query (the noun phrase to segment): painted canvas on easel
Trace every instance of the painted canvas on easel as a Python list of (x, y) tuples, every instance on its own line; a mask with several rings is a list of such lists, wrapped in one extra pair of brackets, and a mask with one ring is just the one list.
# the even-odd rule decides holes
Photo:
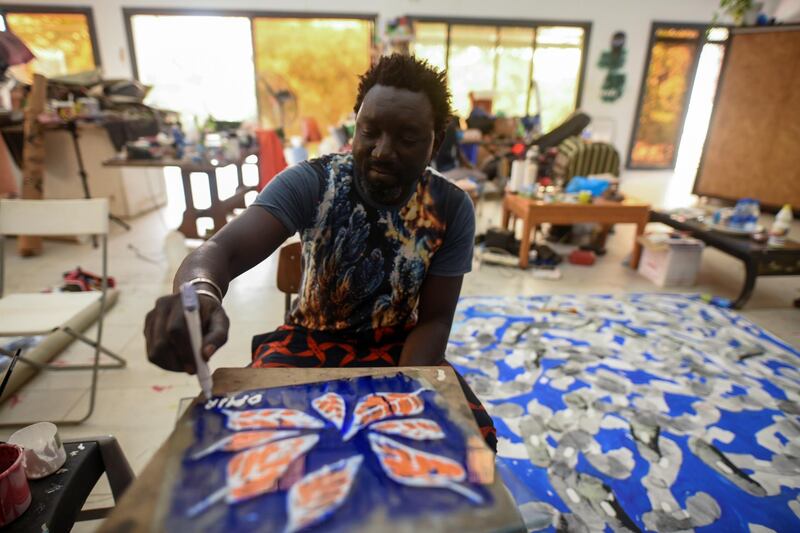
[(400, 373), (385, 378), (367, 377), (296, 386), (245, 391), (226, 397), (217, 397), (194, 407), (191, 417), (194, 427), (193, 442), (183, 455), (163, 529), (170, 531), (350, 531), (367, 527), (376, 520), (391, 521), (422, 513), (443, 515), (491, 503), (489, 492), (469, 475), (465, 436), (437, 402), (437, 392)]

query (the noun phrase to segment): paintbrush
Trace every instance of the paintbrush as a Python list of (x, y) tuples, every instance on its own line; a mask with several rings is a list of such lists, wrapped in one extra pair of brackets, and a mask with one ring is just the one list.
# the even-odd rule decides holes
[(9, 381), (11, 374), (18, 359), (21, 353), (21, 348), (18, 348), (15, 352), (11, 359), (11, 361), (5, 374), (2, 382), (0, 385), (0, 397), (1, 397)]

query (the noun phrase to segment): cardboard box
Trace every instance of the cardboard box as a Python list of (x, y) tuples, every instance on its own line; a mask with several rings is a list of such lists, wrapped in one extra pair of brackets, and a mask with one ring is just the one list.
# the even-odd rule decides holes
[(700, 240), (685, 237), (677, 238), (672, 238), (665, 234), (652, 234), (639, 237), (639, 242), (643, 248), (638, 270), (640, 274), (660, 287), (689, 287), (694, 285), (701, 262), (704, 245)]

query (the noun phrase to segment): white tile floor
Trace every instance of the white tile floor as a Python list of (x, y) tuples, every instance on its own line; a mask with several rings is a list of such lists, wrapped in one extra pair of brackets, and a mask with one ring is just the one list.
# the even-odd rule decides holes
[[(153, 212), (132, 221), (132, 231), (126, 232), (112, 224), (110, 243), (110, 273), (115, 276), (121, 293), (116, 305), (107, 316), (104, 343), (128, 360), (128, 368), (101, 372), (96, 409), (90, 420), (79, 427), (65, 427), (61, 431), (65, 438), (106, 434), (116, 435), (134, 470), (139, 472), (173, 427), (180, 399), (199, 393), (194, 377), (164, 371), (146, 362), (142, 331), (144, 317), (156, 298), (170, 290), (176, 260), (185, 252), (181, 238), (170, 231), (163, 212)], [(658, 290), (655, 286), (622, 264), (632, 247), (633, 227), (619, 226), (608, 242), (608, 254), (592, 267), (562, 266), (564, 277), (559, 281), (536, 280), (530, 273), (511, 268), (482, 265), (466, 277), (462, 295), (527, 295), (554, 293), (617, 293)], [(229, 342), (212, 358), (212, 368), (242, 366), (249, 361), (251, 336), (273, 329), (282, 322), (284, 298), (275, 285), (276, 263), (270, 258), (233, 283), (224, 303), (232, 322)], [(16, 400), (0, 407), (0, 422), (30, 418), (53, 419), (82, 413), (86, 408), (89, 372), (40, 374), (18, 393)], [(58, 283), (62, 272), (78, 265), (99, 272), (99, 255), (90, 245), (47, 241), (43, 256), (24, 259), (13, 253), (15, 243), (10, 242), (6, 262), (6, 287), (8, 291), (35, 291)], [(744, 314), (796, 347), (800, 347), (800, 310), (792, 308), (792, 301), (800, 296), (800, 277), (761, 279)], [(695, 291), (735, 298), (744, 277), (740, 262), (714, 250), (706, 250)], [(499, 204), (490, 201), (479, 208), (480, 228), (499, 222)], [(91, 353), (89, 347), (73, 344), (59, 357), (71, 360), (87, 358)], [(110, 494), (106, 484), (100, 484), (89, 501), (93, 507), (109, 503)], [(78, 525), (75, 531), (92, 531), (96, 522)], [(800, 239), (800, 223), (793, 228), (793, 238)], [(0, 439), (6, 439), (11, 431), (0, 431)]]

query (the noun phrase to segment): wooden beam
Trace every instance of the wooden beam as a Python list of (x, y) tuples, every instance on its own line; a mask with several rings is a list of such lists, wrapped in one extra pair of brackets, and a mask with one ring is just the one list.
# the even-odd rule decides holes
[[(45, 157), (44, 146), (44, 130), (38, 118), (45, 108), (47, 89), (47, 80), (43, 75), (35, 74), (31, 91), (28, 96), (24, 117), (23, 166), (22, 171), (23, 175), (22, 194), (22, 199), (42, 199), (43, 189)], [(42, 250), (42, 238), (37, 236), (19, 236), (18, 241), (18, 252), (23, 256), (39, 255)]]

